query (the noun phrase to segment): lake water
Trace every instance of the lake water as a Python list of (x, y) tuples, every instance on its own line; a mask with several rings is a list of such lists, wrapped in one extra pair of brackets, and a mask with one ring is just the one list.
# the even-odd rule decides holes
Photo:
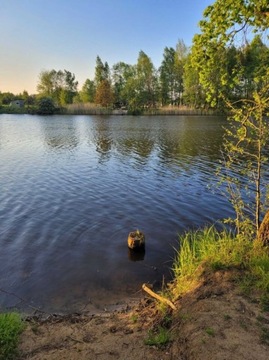
[[(217, 117), (181, 116), (136, 117), (128, 116), (56, 116), (48, 117), (21, 115), (0, 115), (0, 267), (0, 307), (9, 309), (16, 308), (30, 311), (29, 304), (44, 311), (61, 312), (101, 309), (127, 297), (139, 296), (142, 283), (149, 282), (157, 286), (171, 278), (171, 265), (175, 254), (174, 247), (178, 248), (178, 235), (189, 229), (195, 229), (233, 214), (228, 201), (214, 189), (216, 167), (221, 157), (220, 151), (225, 120)], [(146, 235), (146, 254), (135, 259), (127, 248), (128, 232), (141, 229)]]

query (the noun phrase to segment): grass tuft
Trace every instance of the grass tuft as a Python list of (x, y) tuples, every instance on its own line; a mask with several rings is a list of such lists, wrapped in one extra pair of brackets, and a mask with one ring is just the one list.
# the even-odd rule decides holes
[(5, 313), (0, 315), (0, 360), (6, 360), (15, 359), (18, 354), (17, 345), (18, 345), (19, 337), (24, 328), (24, 324), (19, 314), (15, 313)]
[(210, 336), (214, 337), (215, 335), (215, 330), (209, 327), (205, 329), (205, 332)]
[(166, 328), (159, 326), (157, 332), (149, 331), (147, 339), (145, 339), (145, 344), (151, 346), (155, 346), (159, 348), (162, 348), (166, 346), (170, 341), (171, 340), (169, 331)]

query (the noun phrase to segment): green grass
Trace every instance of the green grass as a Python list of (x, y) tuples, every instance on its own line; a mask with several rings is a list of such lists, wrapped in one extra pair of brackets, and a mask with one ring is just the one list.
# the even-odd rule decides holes
[(130, 321), (135, 324), (136, 322), (137, 324), (138, 318), (139, 318), (137, 314), (132, 314), (130, 317)]
[(18, 354), (17, 345), (18, 345), (19, 337), (24, 328), (24, 324), (19, 314), (15, 313), (5, 313), (0, 315), (0, 360), (6, 360), (15, 359)]
[(161, 348), (167, 345), (170, 341), (171, 340), (169, 330), (163, 327), (159, 326), (157, 332), (149, 331), (147, 339), (146, 338), (145, 343), (146, 345), (155, 346), (159, 348)]
[(177, 250), (176, 257), (173, 266), (175, 281), (172, 290), (174, 299), (193, 289), (199, 282), (201, 276), (205, 269), (210, 269), (213, 271), (236, 268), (242, 270), (242, 275), (240, 279), (242, 289), (250, 293), (254, 289), (259, 290), (263, 297), (269, 295), (269, 252), (263, 247), (255, 242), (241, 236), (234, 236), (228, 231), (219, 231), (213, 226), (196, 231), (187, 232), (179, 238), (179, 250)]
[(213, 329), (209, 327), (205, 329), (205, 332), (210, 336), (214, 337), (215, 336), (215, 332), (214, 329)]

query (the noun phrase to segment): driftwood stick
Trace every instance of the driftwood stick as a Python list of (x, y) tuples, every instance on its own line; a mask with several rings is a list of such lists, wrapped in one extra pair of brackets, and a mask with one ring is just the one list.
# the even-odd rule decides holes
[(148, 294), (161, 302), (163, 302), (170, 306), (173, 310), (176, 310), (176, 308), (174, 304), (169, 300), (157, 294), (150, 289), (148, 288), (146, 284), (143, 284), (142, 287), (143, 290), (148, 293)]

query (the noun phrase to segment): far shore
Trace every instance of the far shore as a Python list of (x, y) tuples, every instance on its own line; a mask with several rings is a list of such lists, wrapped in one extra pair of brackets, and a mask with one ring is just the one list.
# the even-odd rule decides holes
[(77, 104), (71, 104), (61, 108), (56, 108), (54, 112), (50, 114), (40, 114), (35, 107), (29, 106), (18, 107), (12, 106), (0, 106), (0, 114), (16, 114), (47, 115), (114, 115), (119, 116), (123, 115), (140, 116), (224, 116), (225, 114), (223, 111), (212, 109), (190, 108), (186, 106), (167, 106), (163, 108), (134, 109), (129, 109), (121, 108), (117, 109), (100, 107), (92, 104), (85, 103), (81, 103)]

